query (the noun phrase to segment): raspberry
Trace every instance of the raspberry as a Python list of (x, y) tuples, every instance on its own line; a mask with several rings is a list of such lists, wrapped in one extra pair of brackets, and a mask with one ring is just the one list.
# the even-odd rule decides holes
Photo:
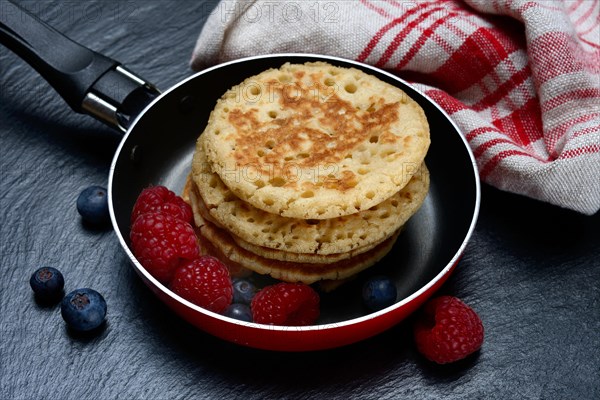
[(265, 287), (254, 296), (251, 305), (252, 314), (254, 322), (263, 324), (293, 326), (302, 326), (314, 324), (320, 313), (319, 306), (320, 300), (318, 294), (310, 286), (299, 283), (287, 283), (283, 282), (277, 284)]
[(464, 358), (478, 350), (483, 342), (484, 330), (481, 320), (474, 310), (457, 298), (450, 296), (442, 296), (431, 300), (424, 306), (420, 317), (416, 322), (414, 328), (414, 336), (418, 350), (428, 359), (440, 364), (450, 363)]
[(233, 289), (228, 269), (222, 262), (211, 256), (202, 256), (194, 260), (186, 263), (179, 267), (176, 271), (170, 286), (172, 291), (189, 301), (199, 306), (214, 312), (221, 313), (226, 310), (231, 303), (233, 296)]
[(190, 224), (171, 215), (158, 212), (141, 214), (132, 225), (130, 236), (133, 253), (145, 269), (157, 279), (165, 284), (169, 282), (175, 270), (182, 261), (196, 259), (199, 255), (199, 249), (194, 230)]
[(163, 186), (153, 186), (143, 190), (138, 197), (132, 211), (131, 218), (131, 223), (134, 223), (138, 216), (150, 212), (162, 212), (171, 215), (188, 223), (192, 223), (193, 214), (190, 205), (186, 203), (183, 199), (170, 190)]

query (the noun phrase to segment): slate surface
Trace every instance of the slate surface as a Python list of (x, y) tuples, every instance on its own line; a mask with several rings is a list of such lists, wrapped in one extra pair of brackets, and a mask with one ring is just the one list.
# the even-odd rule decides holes
[[(0, 399), (302, 399), (306, 398), (375, 399), (595, 399), (600, 398), (600, 216), (587, 217), (483, 186), (481, 214), (477, 228), (456, 271), (440, 292), (458, 296), (475, 308), (484, 320), (486, 336), (482, 352), (458, 364), (441, 367), (426, 362), (415, 352), (410, 337), (410, 319), (371, 340), (335, 350), (298, 354), (273, 353), (238, 347), (199, 332), (168, 311), (135, 275), (111, 230), (95, 230), (82, 224), (74, 207), (78, 192), (90, 184), (106, 185), (110, 161), (119, 139), (112, 131), (87, 117), (73, 114), (38, 75), (4, 47), (0, 47), (1, 272), (0, 289)], [(117, 59), (164, 89), (191, 74), (187, 64), (195, 39), (213, 2), (155, 0), (151, 1), (25, 2), (21, 3), (77, 41)], [(88, 285), (104, 293), (109, 307), (108, 326), (99, 336), (84, 338), (73, 336), (65, 329), (58, 307), (42, 307), (35, 302), (28, 284), (29, 275), (40, 265), (55, 265), (65, 273), (67, 290)]]

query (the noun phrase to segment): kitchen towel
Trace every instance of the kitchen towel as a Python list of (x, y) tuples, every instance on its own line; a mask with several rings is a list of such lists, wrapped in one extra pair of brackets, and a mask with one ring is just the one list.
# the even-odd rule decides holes
[(317, 53), (353, 59), (385, 69), (407, 80), (441, 106), (461, 129), (474, 153), (482, 180), (500, 189), (517, 193), (590, 215), (598, 211), (600, 203), (600, 3), (596, 0), (441, 0), (429, 1), (383, 0), (232, 1), (224, 0), (215, 5), (198, 38), (190, 65), (196, 70), (218, 63), (247, 56), (288, 52)]

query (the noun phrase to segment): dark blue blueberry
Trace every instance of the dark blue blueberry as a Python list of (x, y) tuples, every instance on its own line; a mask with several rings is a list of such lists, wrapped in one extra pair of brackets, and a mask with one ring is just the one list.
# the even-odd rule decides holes
[(366, 307), (371, 311), (377, 311), (387, 307), (395, 303), (397, 295), (397, 290), (395, 285), (389, 278), (382, 276), (376, 276), (367, 280), (363, 285), (362, 292), (363, 301)]
[(42, 267), (35, 271), (30, 278), (30, 285), (36, 296), (40, 300), (44, 301), (59, 300), (63, 296), (64, 278), (60, 271), (52, 267)]
[(257, 291), (257, 289), (254, 284), (249, 281), (245, 279), (233, 279), (233, 303), (247, 304), (249, 305)]
[(90, 186), (81, 192), (77, 200), (77, 209), (79, 213), (84, 220), (85, 221), (95, 225), (101, 225), (106, 224), (110, 221), (108, 202), (108, 194), (105, 188), (98, 186)]
[(251, 310), (249, 306), (245, 304), (233, 303), (225, 310), (224, 315), (239, 320), (248, 322), (252, 322), (252, 315)]
[(107, 305), (103, 296), (93, 289), (85, 288), (72, 291), (65, 296), (61, 304), (61, 315), (66, 322), (73, 330), (83, 332), (92, 330), (100, 326), (104, 322), (107, 310)]

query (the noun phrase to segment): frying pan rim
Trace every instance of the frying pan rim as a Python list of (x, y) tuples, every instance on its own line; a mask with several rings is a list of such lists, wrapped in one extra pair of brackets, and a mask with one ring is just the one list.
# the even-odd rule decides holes
[[(182, 80), (169, 88), (147, 105), (134, 120), (124, 135), (114, 155), (109, 172), (108, 187), (109, 211), (113, 227), (121, 246), (125, 251), (134, 267), (150, 282), (164, 294), (170, 297), (175, 301), (204, 315), (237, 325), (268, 331), (304, 331), (308, 332), (335, 329), (346, 326), (357, 325), (391, 312), (404, 306), (425, 293), (449, 272), (462, 255), (474, 231), (480, 210), (481, 193), (480, 180), (473, 153), (462, 131), (442, 108), (427, 95), (404, 80), (388, 72), (373, 66), (356, 61), (334, 56), (306, 53), (274, 53), (241, 58), (218, 64), (198, 72)], [(230, 65), (266, 58), (295, 58), (313, 58), (317, 61), (324, 61), (328, 60), (351, 64), (385, 75), (411, 88), (440, 111), (451, 124), (459, 136), (469, 156), (475, 179), (475, 203), (469, 228), (461, 244), (451, 259), (441, 271), (432, 279), (413, 293), (387, 308), (362, 316), (343, 321), (331, 323), (298, 327), (268, 325), (242, 321), (213, 312), (198, 306), (177, 295), (153, 277), (138, 261), (131, 251), (121, 232), (114, 210), (113, 193), (113, 185), (114, 175), (121, 152), (130, 135), (139, 121), (155, 104), (175, 90), (200, 76), (217, 69), (226, 67)]]

